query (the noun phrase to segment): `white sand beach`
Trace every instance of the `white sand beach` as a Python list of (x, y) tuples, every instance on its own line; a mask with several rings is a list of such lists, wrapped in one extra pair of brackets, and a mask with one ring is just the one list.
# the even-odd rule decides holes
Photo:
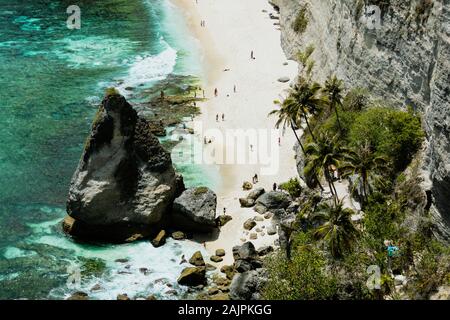
[[(207, 76), (204, 82), (207, 101), (201, 105), (201, 115), (195, 120), (202, 122), (203, 130), (218, 129), (222, 132), (234, 129), (264, 129), (266, 133), (274, 129), (276, 117), (268, 117), (268, 113), (275, 108), (273, 101), (278, 98), (290, 84), (277, 81), (281, 77), (288, 77), (293, 81), (298, 71), (297, 63), (286, 59), (280, 43), (280, 32), (275, 24), (278, 20), (269, 19), (269, 13), (274, 11), (266, 0), (175, 0), (176, 4), (182, 7), (194, 35), (201, 43)], [(225, 207), (227, 213), (234, 219), (222, 228), (218, 239), (206, 243), (206, 248), (212, 256), (217, 248), (225, 249), (226, 255), (220, 265), (233, 263), (231, 251), (233, 246), (242, 244), (242, 239), (249, 240), (249, 234), (244, 233), (243, 224), (247, 219), (260, 215), (251, 209), (241, 208), (238, 199), (248, 193), (241, 190), (244, 181), (252, 181), (253, 174), (259, 174), (259, 183), (254, 187), (263, 187), (267, 190), (271, 190), (274, 182), (281, 183), (297, 175), (293, 147), (295, 143), (295, 137), (289, 129), (283, 137), (282, 132), (276, 133), (280, 136), (281, 145), (276, 141), (275, 156), (279, 161), (279, 167), (273, 174), (265, 175), (261, 170), (262, 164), (219, 164), (219, 170), (223, 181), (216, 191), (218, 198), (218, 214), (222, 214)], [(257, 240), (252, 240), (256, 248), (273, 243), (276, 236), (261, 235), (259, 231)], [(222, 148), (221, 142), (216, 140), (206, 146), (211, 152)], [(258, 222), (252, 233), (258, 228), (265, 233), (270, 220)], [(215, 87), (218, 91), (218, 97), (213, 96)], [(250, 59), (252, 50), (256, 59)], [(201, 26), (201, 20), (205, 20), (205, 27)], [(220, 118), (225, 114), (225, 122)], [(250, 146), (246, 152), (251, 153)], [(219, 114), (219, 122), (215, 121)]]

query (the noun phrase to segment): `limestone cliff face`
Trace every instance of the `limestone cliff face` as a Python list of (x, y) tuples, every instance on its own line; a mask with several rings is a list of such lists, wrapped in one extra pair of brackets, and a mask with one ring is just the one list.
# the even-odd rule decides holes
[(71, 183), (67, 205), (68, 218), (66, 218), (64, 226), (68, 233), (86, 239), (113, 241), (122, 241), (137, 234), (144, 236), (150, 235), (156, 231), (171, 207), (173, 201), (182, 191), (182, 178), (175, 173), (169, 153), (163, 149), (158, 140), (150, 131), (150, 124), (144, 119), (139, 117), (130, 104), (121, 95), (110, 95), (105, 98), (95, 120), (77, 169)]
[[(288, 56), (294, 57), (296, 53), (309, 45), (315, 45), (315, 51), (312, 57), (316, 63), (314, 70), (316, 80), (322, 81), (329, 75), (334, 73), (352, 87), (367, 87), (373, 94), (389, 101), (396, 107), (412, 106), (423, 113), (427, 140), (427, 150), (424, 158), (425, 188), (431, 191), (433, 203), (430, 209), (436, 223), (439, 227), (439, 235), (450, 241), (450, 2), (445, 0), (391, 0), (379, 1), (349, 0), (274, 0), (270, 1), (280, 8), (280, 21), (282, 33), (282, 44)], [(381, 28), (370, 30), (360, 18), (364, 13), (364, 3), (381, 5)], [(294, 31), (293, 25), (298, 13), (305, 5), (307, 9), (308, 24), (305, 31), (301, 33)]]

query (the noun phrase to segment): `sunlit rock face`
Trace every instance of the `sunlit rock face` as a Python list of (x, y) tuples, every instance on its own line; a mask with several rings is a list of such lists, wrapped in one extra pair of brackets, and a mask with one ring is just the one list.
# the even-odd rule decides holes
[[(424, 179), (424, 189), (431, 195), (432, 203), (428, 206), (437, 228), (437, 236), (450, 241), (450, 63), (450, 3), (444, 0), (428, 2), (419, 0), (407, 1), (400, 0), (378, 1), (371, 1), (372, 4), (380, 3), (380, 28), (369, 28), (366, 20), (361, 19), (365, 9), (363, 0), (272, 0), (273, 4), (279, 7), (283, 47), (288, 56), (293, 58), (299, 50), (303, 50), (309, 45), (314, 45), (315, 50), (312, 56), (316, 63), (313, 74), (317, 81), (322, 81), (332, 73), (345, 80), (347, 86), (368, 88), (373, 95), (388, 101), (395, 107), (411, 106), (423, 114), (424, 124), (427, 135), (426, 148), (423, 159)], [(294, 32), (293, 24), (299, 11), (305, 4), (307, 9), (308, 24), (304, 33)]]
[(104, 99), (92, 127), (92, 131), (87, 140), (80, 162), (71, 182), (67, 204), (67, 210), (69, 217), (65, 219), (64, 227), (67, 232), (77, 237), (96, 240), (115, 241), (133, 240), (157, 232), (171, 208), (174, 199), (181, 193), (183, 187), (182, 178), (175, 173), (169, 153), (163, 149), (156, 137), (151, 133), (149, 123), (138, 115), (125, 98), (117, 94), (112, 94)]

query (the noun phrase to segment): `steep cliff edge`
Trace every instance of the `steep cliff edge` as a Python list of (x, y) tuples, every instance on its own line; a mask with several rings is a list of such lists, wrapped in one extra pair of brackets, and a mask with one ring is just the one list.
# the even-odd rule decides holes
[[(283, 47), (287, 55), (293, 58), (311, 44), (316, 48), (312, 57), (316, 63), (313, 74), (317, 81), (322, 81), (333, 73), (344, 80), (348, 86), (368, 88), (373, 95), (388, 101), (395, 107), (411, 106), (423, 113), (427, 142), (424, 160), (424, 189), (430, 193), (433, 201), (430, 211), (438, 228), (438, 234), (442, 239), (450, 240), (450, 70), (450, 3), (446, 1), (411, 0), (365, 1), (374, 4), (381, 3), (381, 28), (371, 29), (360, 19), (364, 12), (364, 0), (272, 0), (273, 4), (279, 7)], [(304, 28), (293, 28), (301, 10), (305, 11)]]
[(163, 149), (158, 140), (151, 132), (149, 123), (138, 115), (124, 97), (114, 93), (105, 97), (94, 121), (91, 134), (87, 141), (77, 169), (71, 183), (67, 205), (68, 216), (63, 225), (66, 232), (77, 237), (91, 240), (114, 241), (134, 240), (142, 236), (149, 236), (157, 232), (167, 216), (174, 200), (183, 190), (182, 177), (175, 173), (169, 153)]

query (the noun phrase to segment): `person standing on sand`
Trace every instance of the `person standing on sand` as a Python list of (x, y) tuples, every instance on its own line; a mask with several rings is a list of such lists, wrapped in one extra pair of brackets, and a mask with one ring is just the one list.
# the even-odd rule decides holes
[(236, 87), (236, 85), (234, 85), (233, 90), (235, 94), (237, 92)]
[(276, 191), (277, 189), (277, 185), (275, 182), (273, 185), (273, 191)]
[(215, 88), (214, 93), (215, 97), (219, 96), (218, 95), (218, 90), (219, 89)]
[(226, 115), (222, 114), (222, 121), (225, 121), (225, 116)]
[(254, 51), (252, 49), (251, 54), (251, 59), (254, 60), (255, 59), (254, 55)]
[(220, 121), (219, 120), (219, 116), (220, 115), (216, 114), (216, 122)]

